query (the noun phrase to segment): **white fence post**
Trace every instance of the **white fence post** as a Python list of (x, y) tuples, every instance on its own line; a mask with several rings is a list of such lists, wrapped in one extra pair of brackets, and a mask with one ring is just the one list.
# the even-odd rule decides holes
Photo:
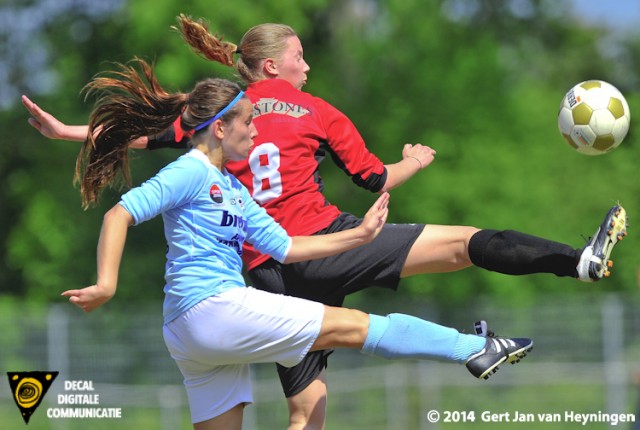
[(419, 377), (417, 379), (419, 382), (418, 390), (420, 398), (420, 430), (437, 430), (440, 428), (438, 420), (435, 420), (432, 415), (428, 415), (430, 411), (434, 410), (440, 413), (440, 401), (442, 382), (439, 376), (439, 368), (438, 363), (419, 361), (416, 366)]
[[(69, 316), (62, 306), (58, 305), (52, 305), (47, 315), (47, 362), (48, 370), (53, 371), (58, 371), (61, 378), (69, 378)], [(59, 430), (68, 429), (69, 427), (68, 420), (51, 420), (52, 428)], [(53, 396), (49, 395), (46, 399), (52, 402)]]
[(161, 422), (161, 428), (164, 430), (172, 430), (180, 428), (180, 418), (183, 406), (182, 397), (182, 392), (181, 387), (170, 385), (166, 385), (161, 388), (158, 393), (158, 403), (160, 408)]
[(623, 355), (624, 351), (624, 308), (618, 296), (610, 295), (603, 301), (602, 308), (602, 335), (603, 357), (607, 399), (607, 411), (610, 413), (620, 413), (625, 412), (627, 407), (626, 398), (626, 389), (628, 384), (626, 368)]
[(400, 429), (404, 429), (408, 428), (408, 424), (407, 420), (408, 414), (408, 396), (407, 391), (409, 386), (407, 378), (407, 366), (400, 363), (393, 363), (385, 367), (384, 377), (387, 409), (386, 418), (388, 430)]

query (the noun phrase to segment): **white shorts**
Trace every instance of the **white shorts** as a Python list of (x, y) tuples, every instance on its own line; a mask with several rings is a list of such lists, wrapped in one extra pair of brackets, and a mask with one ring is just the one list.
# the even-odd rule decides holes
[(163, 335), (168, 349), (183, 375), (193, 423), (201, 422), (220, 415), (239, 404), (253, 402), (253, 397), (249, 363), (276, 362), (288, 367), (298, 364), (310, 349), (320, 332), (324, 311), (323, 304), (293, 297), (273, 294), (248, 287), (244, 288), (234, 288), (200, 302), (163, 327)]

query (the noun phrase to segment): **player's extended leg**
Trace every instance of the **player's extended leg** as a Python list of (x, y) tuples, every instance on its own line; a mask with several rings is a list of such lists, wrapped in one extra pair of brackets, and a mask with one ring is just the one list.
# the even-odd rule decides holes
[(288, 430), (324, 430), (327, 401), (326, 371), (324, 369), (307, 387), (300, 392), (292, 396), (287, 398), (290, 420)]
[(460, 333), (457, 330), (404, 314), (390, 314), (385, 317), (350, 309), (325, 306), (325, 312), (320, 333), (310, 350), (326, 349), (334, 347), (358, 348), (365, 354), (387, 359), (405, 359), (438, 360), (465, 363), (469, 371), (476, 377), (485, 379), (497, 370), (498, 366), (505, 362), (516, 363), (532, 349), (533, 342), (527, 338), (512, 338), (488, 337)]
[(445, 272), (461, 269), (472, 264), (485, 269), (505, 274), (518, 275), (538, 273), (550, 273), (560, 276), (574, 277), (584, 281), (595, 281), (608, 276), (612, 262), (608, 259), (615, 244), (625, 236), (627, 223), (626, 213), (621, 206), (617, 205), (610, 209), (593, 237), (583, 249), (576, 249), (568, 245), (511, 230), (479, 230), (474, 227), (427, 225), (413, 245), (408, 255), (400, 277), (423, 273)]

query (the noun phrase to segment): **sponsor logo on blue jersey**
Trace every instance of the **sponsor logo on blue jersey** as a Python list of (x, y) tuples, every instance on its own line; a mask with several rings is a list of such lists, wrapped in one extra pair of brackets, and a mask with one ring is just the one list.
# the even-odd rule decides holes
[(222, 192), (219, 187), (218, 185), (214, 184), (210, 187), (209, 193), (210, 197), (214, 203), (218, 204), (222, 204), (223, 202), (223, 197)]
[(218, 239), (219, 243), (234, 248), (240, 257), (242, 254), (242, 246), (246, 237), (247, 229), (247, 220), (242, 216), (233, 214), (226, 210), (221, 211), (220, 226), (233, 228), (237, 231), (230, 240)]

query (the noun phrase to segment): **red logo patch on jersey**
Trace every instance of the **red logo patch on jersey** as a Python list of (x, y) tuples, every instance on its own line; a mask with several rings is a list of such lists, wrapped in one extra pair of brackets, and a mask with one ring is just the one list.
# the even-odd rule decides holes
[(209, 193), (211, 198), (213, 202), (219, 204), (223, 203), (223, 199), (222, 192), (219, 187), (215, 184), (213, 184), (210, 189)]

